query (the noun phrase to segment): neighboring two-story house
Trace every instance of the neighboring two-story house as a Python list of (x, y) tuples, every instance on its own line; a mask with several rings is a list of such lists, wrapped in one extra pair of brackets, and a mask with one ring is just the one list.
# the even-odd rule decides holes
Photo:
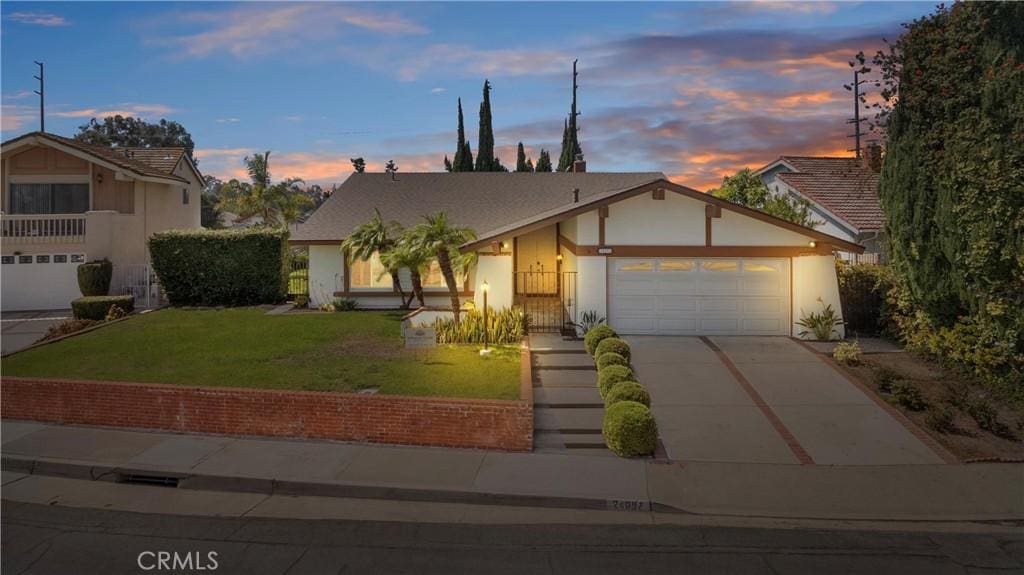
[(2, 180), (2, 264), (0, 268), (2, 299), (0, 306), (4, 311), (60, 309), (68, 308), (71, 300), (80, 296), (76, 269), (79, 263), (107, 258), (114, 264), (115, 272), (110, 293), (130, 293), (139, 297), (139, 286), (149, 289), (147, 237), (165, 229), (200, 228), (202, 176), (183, 148), (123, 148), (86, 145), (75, 140), (43, 132), (32, 132), (2, 143), (0, 173)]
[(756, 172), (772, 193), (807, 199), (811, 203), (812, 217), (821, 223), (816, 228), (826, 233), (864, 246), (866, 251), (857, 259), (878, 260), (884, 257), (884, 216), (878, 194), (879, 173), (881, 165), (881, 150), (876, 145), (865, 150), (863, 159), (834, 157), (782, 156)]

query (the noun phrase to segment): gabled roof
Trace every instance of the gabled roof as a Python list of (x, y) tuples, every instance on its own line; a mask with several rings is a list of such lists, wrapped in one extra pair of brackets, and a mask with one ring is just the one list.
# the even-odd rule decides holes
[[(298, 226), (290, 239), (298, 243), (339, 243), (357, 227), (370, 219), (377, 208), (385, 220), (393, 220), (407, 227), (422, 222), (425, 215), (444, 210), (455, 224), (469, 227), (478, 232), (479, 239), (461, 247), (467, 251), (511, 235), (519, 235), (607, 204), (660, 188), (684, 195), (794, 231), (838, 247), (859, 252), (863, 250), (861, 246), (671, 182), (660, 172), (638, 173), (453, 173), (399, 173), (394, 181), (387, 173), (353, 173), (306, 222)], [(578, 202), (574, 201), (573, 188), (579, 189)]]
[(778, 178), (809, 199), (815, 202), (859, 231), (873, 231), (883, 229), (885, 220), (878, 195), (879, 174), (864, 166), (861, 159), (853, 158), (793, 156), (784, 156), (761, 169), (759, 173), (783, 162), (796, 171), (776, 173)]
[[(172, 173), (184, 154), (184, 148), (124, 148), (89, 145), (73, 139), (38, 131), (29, 133), (3, 142), (2, 147), (6, 149), (23, 143), (27, 144), (36, 141), (49, 142), (59, 148), (63, 147), (68, 151), (89, 156), (91, 160), (147, 178), (154, 178), (188, 183), (186, 179)], [(173, 157), (173, 164), (169, 163)]]
[(397, 221), (405, 227), (423, 222), (423, 216), (440, 211), (446, 211), (451, 221), (484, 233), (551, 210), (573, 205), (573, 189), (578, 188), (581, 202), (591, 197), (632, 188), (665, 178), (661, 172), (637, 173), (558, 173), (457, 173), (438, 172), (434, 173), (398, 173), (393, 181), (388, 173), (356, 173), (351, 175), (305, 223), (298, 225), (292, 240), (302, 242), (339, 242), (350, 234), (353, 229), (371, 218), (378, 208), (384, 219)]

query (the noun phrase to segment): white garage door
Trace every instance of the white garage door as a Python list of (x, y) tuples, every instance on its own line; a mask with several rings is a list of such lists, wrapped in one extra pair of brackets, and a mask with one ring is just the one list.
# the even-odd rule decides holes
[(77, 267), (85, 261), (85, 254), (54, 253), (56, 254), (4, 255), (0, 267), (0, 309), (5, 311), (49, 310), (70, 308), (70, 301), (81, 296), (77, 281)]
[(788, 335), (790, 307), (790, 261), (785, 258), (611, 258), (609, 262), (609, 324), (622, 334), (705, 335)]

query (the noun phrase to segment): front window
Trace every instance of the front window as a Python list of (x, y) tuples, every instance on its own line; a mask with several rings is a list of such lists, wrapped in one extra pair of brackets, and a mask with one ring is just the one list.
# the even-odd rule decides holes
[[(442, 271), (437, 261), (433, 260), (426, 271), (420, 275), (423, 288), (447, 288)], [(456, 272), (455, 275), (456, 285), (461, 287), (464, 283), (464, 275)]]
[(23, 183), (11, 183), (10, 188), (10, 214), (64, 214), (85, 213), (89, 208), (89, 185), (85, 183), (47, 183), (43, 184)]
[(350, 288), (357, 289), (392, 288), (392, 279), (390, 275), (382, 264), (378, 254), (374, 253), (369, 260), (361, 260), (353, 262), (349, 267), (350, 275), (350, 280), (349, 284)]

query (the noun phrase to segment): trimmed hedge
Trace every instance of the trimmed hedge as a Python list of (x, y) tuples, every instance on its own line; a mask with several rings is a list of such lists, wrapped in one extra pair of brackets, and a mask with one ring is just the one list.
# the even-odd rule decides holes
[(624, 357), (617, 353), (613, 352), (608, 352), (597, 357), (596, 364), (598, 371), (600, 371), (607, 367), (614, 365), (629, 367), (629, 362)]
[(107, 259), (80, 264), (77, 268), (77, 281), (82, 295), (87, 297), (92, 296), (106, 296), (109, 292), (112, 276), (112, 263)]
[(598, 344), (604, 339), (612, 337), (617, 337), (617, 333), (611, 328), (603, 323), (590, 329), (584, 336), (584, 345), (586, 350), (591, 356), (595, 355)]
[(131, 313), (134, 309), (134, 296), (126, 295), (120, 296), (86, 296), (73, 300), (71, 304), (73, 315), (76, 319), (81, 319), (101, 321), (105, 320), (111, 307), (115, 305), (119, 307), (127, 314)]
[(610, 352), (619, 354), (628, 362), (631, 358), (630, 346), (623, 340), (616, 337), (610, 337), (602, 340), (597, 346), (595, 356), (598, 357)]
[(654, 452), (657, 439), (657, 426), (654, 418), (649, 408), (640, 403), (632, 401), (622, 401), (612, 405), (606, 409), (602, 427), (602, 433), (608, 448), (616, 454), (623, 457), (630, 457), (650, 455)]
[(598, 386), (601, 397), (605, 398), (607, 394), (615, 384), (627, 381), (635, 381), (635, 376), (633, 372), (630, 368), (623, 366), (609, 366), (598, 373)]
[(279, 229), (255, 228), (236, 230), (172, 230), (155, 234), (148, 241), (153, 267), (171, 304), (175, 306), (239, 306), (278, 303), (285, 299), (287, 288), (288, 231)]
[(643, 385), (637, 382), (631, 381), (627, 381), (613, 385), (604, 400), (606, 408), (616, 403), (623, 401), (633, 401), (650, 408), (651, 401), (649, 393)]

